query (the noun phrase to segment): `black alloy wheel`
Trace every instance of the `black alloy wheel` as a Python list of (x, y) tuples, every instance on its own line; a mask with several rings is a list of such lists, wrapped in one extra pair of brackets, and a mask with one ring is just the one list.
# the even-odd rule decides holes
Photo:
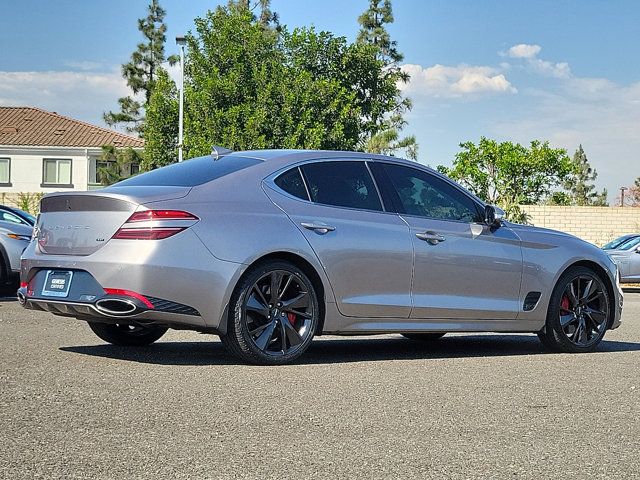
[(317, 296), (312, 283), (304, 273), (294, 265), (284, 261), (274, 261), (252, 269), (236, 289), (232, 300), (233, 310), (229, 322), (227, 335), (222, 336), (223, 342), (232, 353), (247, 362), (259, 364), (279, 364), (288, 363), (302, 354), (308, 347), (314, 335), (319, 319), (319, 308)]
[(543, 343), (554, 350), (572, 353), (593, 351), (601, 341), (607, 329), (611, 315), (611, 301), (606, 287), (600, 276), (589, 268), (578, 267), (570, 270), (563, 275), (556, 286), (551, 298), (545, 329), (538, 334)]

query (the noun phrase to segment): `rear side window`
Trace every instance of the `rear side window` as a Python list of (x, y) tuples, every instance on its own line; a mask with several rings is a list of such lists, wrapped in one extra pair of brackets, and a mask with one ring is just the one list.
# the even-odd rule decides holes
[(301, 167), (313, 202), (335, 206), (379, 211), (383, 210), (377, 190), (374, 183), (364, 162), (358, 161), (333, 161), (312, 163)]
[(276, 185), (286, 192), (298, 198), (305, 200), (309, 200), (305, 186), (299, 170), (297, 167), (284, 173), (276, 178), (275, 181)]
[(216, 160), (210, 156), (200, 157), (173, 164), (135, 176), (115, 184), (110, 187), (149, 186), (179, 186), (190, 187), (197, 186), (263, 162), (257, 159), (233, 155), (223, 156)]

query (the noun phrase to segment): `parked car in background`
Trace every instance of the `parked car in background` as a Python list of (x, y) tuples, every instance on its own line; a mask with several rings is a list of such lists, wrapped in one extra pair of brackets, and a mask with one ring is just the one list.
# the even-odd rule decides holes
[[(20, 269), (20, 259), (21, 255), (31, 240), (33, 231), (33, 226), (13, 221), (0, 220), (0, 285), (4, 285), (11, 282), (15, 281), (19, 275)], [(1, 212), (0, 218), (5, 218)]]
[(34, 227), (36, 221), (36, 217), (27, 212), (16, 208), (3, 205), (0, 205), (0, 221), (5, 221), (7, 222), (21, 224)]
[(217, 153), (147, 172), (98, 191), (49, 194), (43, 198), (33, 241), (23, 254), (19, 298), (22, 306), (87, 321), (96, 335), (109, 343), (132, 346), (151, 344), (170, 328), (189, 329), (219, 335), (229, 351), (245, 361), (262, 364), (285, 364), (303, 354), (316, 334), (353, 334), (398, 333), (417, 341), (435, 340), (449, 332), (527, 332), (536, 334), (548, 348), (566, 352), (595, 351), (607, 330), (620, 326), (623, 295), (618, 283), (616, 265), (604, 251), (569, 234), (506, 222), (500, 209), (487, 204), (445, 176), (415, 162), (373, 154), (346, 152), (272, 150)]
[(640, 236), (634, 236), (621, 243), (617, 248), (605, 250), (618, 266), (620, 274), (620, 281), (623, 283), (640, 283)]
[(606, 244), (601, 248), (604, 250), (610, 250), (617, 249), (623, 247), (626, 243), (634, 240), (635, 239), (640, 237), (640, 234), (628, 234), (617, 238)]

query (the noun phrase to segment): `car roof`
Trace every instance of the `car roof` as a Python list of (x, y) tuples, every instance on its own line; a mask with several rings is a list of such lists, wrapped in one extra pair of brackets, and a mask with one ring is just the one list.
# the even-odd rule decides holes
[(325, 150), (291, 149), (269, 149), (265, 150), (258, 150), (236, 151), (225, 155), (231, 157), (235, 156), (242, 157), (248, 157), (272, 163), (278, 163), (280, 167), (306, 160), (315, 159), (346, 158), (356, 158), (364, 160), (379, 160), (408, 165), (411, 166), (424, 168), (437, 173), (435, 170), (428, 166), (417, 162), (396, 157), (364, 152)]

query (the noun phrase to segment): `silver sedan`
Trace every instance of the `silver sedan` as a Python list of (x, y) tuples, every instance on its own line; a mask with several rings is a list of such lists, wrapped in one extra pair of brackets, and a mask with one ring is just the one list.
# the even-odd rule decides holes
[(640, 236), (632, 236), (615, 248), (606, 250), (615, 263), (617, 263), (620, 274), (621, 283), (640, 283)]
[(305, 351), (315, 335), (399, 333), (415, 341), (433, 341), (449, 332), (528, 332), (537, 334), (550, 349), (567, 352), (594, 351), (608, 329), (619, 327), (623, 300), (615, 264), (603, 250), (564, 233), (506, 222), (500, 209), (488, 205), (441, 174), (413, 162), (365, 153), (284, 150), (217, 153), (145, 173), (99, 191), (50, 194), (43, 199), (35, 237), (23, 255), (19, 299), (25, 307), (83, 319), (102, 340), (119, 345), (146, 345), (160, 338), (168, 328), (189, 329), (219, 335), (230, 351), (246, 362), (275, 365), (292, 361)]

